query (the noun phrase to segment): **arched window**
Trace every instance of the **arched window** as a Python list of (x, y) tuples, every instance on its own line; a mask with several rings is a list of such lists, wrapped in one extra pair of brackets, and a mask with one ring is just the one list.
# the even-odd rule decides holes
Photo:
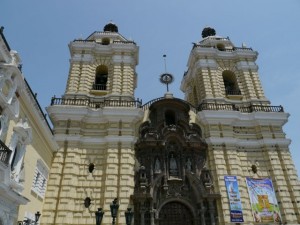
[(175, 125), (176, 123), (175, 115), (174, 111), (168, 110), (165, 112), (165, 121), (167, 126), (171, 125)]
[(217, 46), (216, 46), (219, 51), (225, 51), (225, 45), (222, 43), (218, 43)]
[(226, 70), (224, 71), (223, 71), (222, 75), (225, 88), (225, 91), (226, 95), (241, 95), (240, 89), (239, 89), (235, 75), (232, 71)]
[(93, 89), (96, 90), (106, 90), (107, 88), (108, 72), (108, 68), (106, 66), (102, 65), (101, 65), (96, 68), (95, 81), (94, 86), (93, 84)]
[(11, 137), (9, 147), (12, 151), (12, 155), (9, 162), (10, 162), (11, 168), (11, 178), (17, 182), (20, 182), (22, 177), (22, 172), (23, 167), (22, 167), (24, 155), (26, 150), (26, 146), (32, 141), (32, 132), (30, 127), (27, 122), (27, 119), (23, 120), (24, 119), (20, 119), (19, 121), (13, 129), (14, 131)]
[(109, 45), (110, 43), (110, 39), (108, 38), (102, 38), (102, 43), (101, 41), (102, 45)]

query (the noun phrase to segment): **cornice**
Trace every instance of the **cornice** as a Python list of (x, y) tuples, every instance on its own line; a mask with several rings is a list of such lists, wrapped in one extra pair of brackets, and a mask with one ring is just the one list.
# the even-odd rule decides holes
[(83, 144), (92, 145), (90, 144), (100, 145), (112, 143), (116, 143), (120, 142), (121, 143), (127, 143), (129, 144), (134, 143), (137, 141), (137, 137), (133, 136), (114, 136), (110, 135), (103, 137), (91, 137), (78, 135), (74, 135), (58, 134), (59, 135), (55, 135), (55, 140), (58, 142), (62, 143), (66, 141), (71, 142), (77, 142)]
[(47, 111), (53, 122), (61, 120), (68, 120), (68, 119), (72, 120), (83, 121), (89, 123), (101, 123), (111, 121), (119, 121), (121, 120), (125, 122), (136, 122), (142, 119), (144, 114), (143, 110), (139, 108), (125, 108), (109, 107), (101, 109), (94, 109), (86, 107), (72, 106), (53, 105), (48, 107)]
[(197, 47), (193, 49), (192, 52), (194, 56), (210, 56), (214, 58), (221, 59), (233, 59), (244, 58), (242, 59), (248, 58), (253, 60), (254, 62), (257, 58), (258, 54), (258, 52), (250, 50), (243, 50), (243, 48), (240, 48), (234, 49), (231, 51), (221, 51), (216, 48), (212, 47)]
[[(32, 98), (31, 94), (27, 91), (23, 91), (23, 93), (20, 97), (24, 102), (24, 107), (32, 114), (32, 118), (34, 118), (34, 122), (37, 123), (37, 129), (36, 127), (32, 128), (38, 130), (37, 134), (38, 133), (42, 133), (41, 137), (44, 137), (47, 141), (47, 145), (48, 143), (53, 152), (57, 150), (58, 148), (58, 146), (54, 139), (53, 135), (45, 120), (43, 116), (40, 115), (41, 112), (38, 110), (36, 105), (34, 104), (37, 104)], [(33, 122), (32, 120), (31, 123)]]
[(290, 113), (278, 112), (260, 112), (244, 113), (237, 111), (221, 111), (223, 110), (217, 111), (204, 110), (199, 112), (198, 112), (197, 116), (200, 121), (205, 124), (220, 124), (218, 123), (225, 124), (235, 126), (242, 126), (243, 124), (246, 126), (253, 125), (251, 126), (260, 125), (270, 125), (270, 124), (279, 126), (283, 126), (287, 121)]
[(260, 148), (266, 146), (272, 146), (287, 147), (290, 145), (291, 141), (290, 139), (282, 138), (278, 138), (274, 139), (272, 138), (268, 138), (253, 140), (247, 140), (236, 138), (226, 138), (214, 137), (210, 137), (205, 139), (206, 143), (209, 145), (225, 145), (236, 146), (237, 148), (241, 147), (245, 148), (245, 151), (247, 151), (247, 147), (254, 148)]

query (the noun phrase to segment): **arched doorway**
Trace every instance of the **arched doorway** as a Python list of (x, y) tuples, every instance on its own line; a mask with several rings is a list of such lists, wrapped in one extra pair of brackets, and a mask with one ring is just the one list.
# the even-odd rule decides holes
[(185, 205), (179, 202), (169, 202), (163, 206), (159, 213), (159, 225), (193, 225), (193, 215), (190, 209)]

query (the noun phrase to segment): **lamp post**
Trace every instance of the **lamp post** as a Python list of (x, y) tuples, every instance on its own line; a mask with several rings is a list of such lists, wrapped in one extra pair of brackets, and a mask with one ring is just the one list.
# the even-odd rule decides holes
[(103, 213), (102, 208), (98, 208), (98, 211), (95, 212), (96, 221), (96, 225), (101, 225), (102, 219), (103, 219), (104, 211)]
[(35, 221), (32, 220), (28, 218), (22, 221), (18, 221), (18, 225), (35, 225), (37, 224), (39, 219), (41, 215), (41, 214), (38, 210), (36, 214), (35, 212)]
[(111, 215), (113, 219), (112, 221), (112, 225), (115, 225), (115, 218), (116, 218), (119, 206), (118, 202), (117, 204), (117, 199), (116, 197), (110, 205)]
[(131, 225), (132, 220), (133, 216), (133, 211), (132, 213), (131, 208), (127, 208), (127, 211), (125, 213), (126, 225)]

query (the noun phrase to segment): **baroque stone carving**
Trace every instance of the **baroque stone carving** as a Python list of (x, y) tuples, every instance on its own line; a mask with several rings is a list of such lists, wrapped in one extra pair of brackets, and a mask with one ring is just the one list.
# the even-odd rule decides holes
[[(156, 215), (161, 215), (159, 210), (166, 202), (175, 201), (184, 202), (197, 211), (201, 202), (213, 201), (221, 196), (214, 193), (212, 180), (209, 171), (205, 166), (207, 158), (207, 146), (202, 137), (201, 129), (198, 125), (189, 123), (188, 105), (181, 101), (180, 103), (173, 99), (168, 99), (161, 102), (155, 102), (150, 108), (151, 111), (149, 115), (151, 119), (141, 125), (139, 130), (140, 134), (135, 149), (137, 164), (141, 165), (135, 175), (135, 189), (132, 197), (135, 209), (135, 224), (154, 225), (161, 218), (154, 218), (153, 210)], [(210, 221), (210, 217), (205, 212), (202, 216), (207, 216), (206, 221)], [(198, 218), (193, 218), (194, 221), (202, 221)], [(169, 116), (172, 118), (164, 118)]]

